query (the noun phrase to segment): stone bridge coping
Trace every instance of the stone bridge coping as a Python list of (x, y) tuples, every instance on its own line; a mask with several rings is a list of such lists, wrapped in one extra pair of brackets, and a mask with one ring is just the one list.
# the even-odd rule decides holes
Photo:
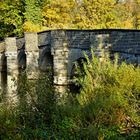
[(37, 34), (46, 33), (44, 32), (58, 31), (79, 31), (92, 32), (102, 31), (109, 32), (107, 31), (113, 32), (111, 31), (125, 32), (140, 32), (140, 30), (138, 29), (49, 29), (51, 30), (40, 31), (42, 32), (37, 32)]

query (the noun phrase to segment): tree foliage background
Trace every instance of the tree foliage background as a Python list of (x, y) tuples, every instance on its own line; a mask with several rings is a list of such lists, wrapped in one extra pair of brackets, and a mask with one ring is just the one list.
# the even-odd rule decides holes
[(49, 29), (63, 28), (68, 29), (84, 29), (117, 28), (121, 28), (140, 29), (140, 0), (84, 0), (1, 0), (0, 3), (0, 40), (7, 36), (11, 36), (15, 35), (21, 37), (24, 31), (30, 31), (35, 32), (44, 30)]

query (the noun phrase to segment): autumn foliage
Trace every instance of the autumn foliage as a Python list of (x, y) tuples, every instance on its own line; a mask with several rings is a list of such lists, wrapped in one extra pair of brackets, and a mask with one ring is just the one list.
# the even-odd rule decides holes
[(48, 29), (84, 29), (117, 28), (121, 28), (140, 29), (140, 0), (126, 0), (122, 1), (114, 0), (24, 0), (1, 0), (0, 3), (0, 37), (1, 39), (6, 36), (16, 35), (21, 36), (24, 31), (31, 31), (36, 32)]

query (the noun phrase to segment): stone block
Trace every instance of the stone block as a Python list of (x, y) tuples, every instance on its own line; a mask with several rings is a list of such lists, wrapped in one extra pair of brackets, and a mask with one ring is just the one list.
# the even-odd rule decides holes
[(11, 75), (17, 75), (18, 71), (17, 56), (17, 48), (16, 44), (17, 46), (16, 42), (16, 38), (14, 37), (8, 37), (6, 38), (5, 39), (5, 43), (6, 49), (5, 54), (7, 58), (7, 70), (10, 74), (11, 72)]
[(7, 52), (16, 52), (17, 51), (16, 38), (14, 37), (9, 37), (5, 38), (6, 53)]
[(67, 84), (68, 80), (67, 82), (67, 77), (62, 77), (54, 76), (54, 84), (59, 85), (67, 85), (68, 83)]
[(27, 67), (29, 71), (37, 71), (38, 69), (38, 56), (39, 58), (38, 54), (39, 56), (38, 52), (26, 52), (27, 59), (26, 62), (27, 60), (26, 64), (27, 62)]
[(70, 48), (75, 48), (79, 47), (84, 48), (89, 48), (90, 44), (90, 33), (87, 31), (66, 31), (68, 43)]
[(47, 32), (39, 33), (38, 36), (38, 46), (39, 46), (42, 47), (40, 46), (50, 45), (51, 43), (51, 31), (45, 31)]
[(66, 38), (65, 39), (66, 35), (66, 34), (64, 30), (52, 30), (51, 33), (51, 39), (53, 39), (53, 41), (56, 40), (65, 40)]
[(38, 51), (38, 37), (37, 33), (25, 33), (25, 48), (27, 52)]
[(5, 42), (0, 42), (0, 53), (3, 53), (4, 52), (6, 48), (5, 47)]

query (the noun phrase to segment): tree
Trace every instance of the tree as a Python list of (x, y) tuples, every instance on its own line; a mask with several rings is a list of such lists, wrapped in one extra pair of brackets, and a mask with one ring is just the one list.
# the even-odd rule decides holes
[(122, 1), (124, 2), (119, 2), (115, 4), (115, 8), (114, 10), (116, 17), (117, 22), (116, 27), (119, 28), (129, 28), (129, 29), (133, 28), (133, 19), (134, 21), (133, 14), (132, 15), (133, 11), (132, 3), (131, 3), (127, 1)]
[(140, 0), (131, 0), (132, 2), (131, 1), (132, 5), (131, 3), (132, 8), (133, 12), (132, 10), (133, 17), (134, 21), (133, 19), (133, 24), (134, 28), (139, 29), (140, 29)]
[(28, 21), (29, 21), (36, 24), (41, 24), (42, 20), (42, 16), (41, 11), (40, 5), (39, 7), (41, 1), (31, 0), (25, 0), (25, 14), (24, 12), (25, 20)]
[(1, 1), (0, 2), (0, 28), (1, 26), (0, 31), (0, 38), (2, 38), (6, 36), (16, 35), (21, 36), (23, 31), (22, 30), (22, 25), (24, 20), (23, 11), (23, 4), (21, 0), (13, 0), (12, 4), (10, 0), (3, 0)]
[(64, 0), (56, 1), (58, 0), (54, 0), (52, 1), (45, 6), (44, 5), (43, 12), (43, 25), (48, 27), (49, 28), (73, 28), (73, 26), (72, 22), (74, 18), (73, 16), (74, 10), (75, 12), (76, 2), (73, 0)]
[[(119, 23), (123, 20), (119, 20), (117, 16), (118, 16), (117, 12), (118, 10), (116, 7), (118, 6), (115, 0), (90, 0), (85, 0), (78, 2), (80, 1), (74, 0), (64, 0), (56, 1), (58, 0), (53, 0), (43, 8), (43, 25), (48, 27), (49, 28), (74, 28), (85, 29), (108, 28), (115, 28), (120, 26), (121, 24)], [(123, 6), (122, 9), (123, 11)], [(125, 14), (127, 13), (122, 13)]]
[(40, 0), (35, 1), (37, 0), (25, 0), (25, 13), (24, 11), (25, 21), (23, 27), (24, 31), (34, 31), (36, 32), (40, 30), (40, 27), (42, 23), (42, 14), (40, 5), (42, 1)]
[(88, 20), (87, 28), (115, 28), (117, 24), (118, 21), (117, 20), (115, 10), (114, 11), (116, 4), (115, 6), (115, 1), (113, 0), (94, 0), (96, 1), (88, 0), (84, 0), (84, 4), (83, 5), (86, 17), (87, 22)]
[(0, 40), (6, 36), (11, 36), (15, 35), (20, 36), (22, 35), (24, 31), (28, 31), (37, 32), (42, 30), (51, 29), (60, 29), (58, 28), (67, 29), (89, 29), (112, 28), (133, 28), (140, 29), (140, 0), (93, 0), (55, 0), (13, 0), (11, 4), (11, 0), (1, 0), (0, 3)]
[(121, 26), (120, 24), (119, 27), (128, 28), (140, 29), (140, 0), (123, 0), (123, 2), (118, 2), (116, 8), (116, 12), (118, 13), (117, 16), (120, 21)]

